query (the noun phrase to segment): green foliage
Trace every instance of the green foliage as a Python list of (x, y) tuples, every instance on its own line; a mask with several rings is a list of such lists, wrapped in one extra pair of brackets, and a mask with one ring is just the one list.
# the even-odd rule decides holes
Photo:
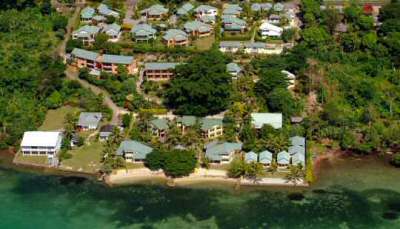
[(391, 160), (391, 162), (394, 166), (399, 167), (400, 167), (400, 153), (396, 153), (396, 155), (395, 153)]
[(243, 159), (239, 158), (235, 158), (230, 164), (229, 168), (228, 169), (228, 176), (234, 178), (238, 178), (245, 177), (251, 179), (256, 179), (261, 176), (265, 174), (262, 164), (256, 162), (246, 163)]
[(194, 56), (184, 65), (176, 66), (176, 76), (171, 82), (170, 87), (166, 89), (165, 95), (166, 99), (166, 103), (168, 107), (175, 109), (175, 113), (179, 114), (203, 116), (210, 114), (215, 114), (226, 109), (229, 102), (229, 98), (231, 89), (230, 86), (231, 76), (227, 73), (226, 68), (227, 59), (222, 53), (217, 50), (212, 50)]
[(305, 42), (309, 47), (318, 48), (322, 47), (326, 45), (331, 41), (331, 37), (324, 28), (315, 26), (313, 27), (307, 28), (302, 31), (302, 35)]
[(296, 102), (292, 95), (287, 89), (281, 88), (276, 88), (268, 95), (267, 100), (268, 106), (270, 111), (275, 112), (279, 112), (283, 113), (284, 116), (289, 117), (296, 113), (298, 111), (297, 106), (300, 102)]
[(280, 70), (276, 69), (271, 69), (273, 70), (262, 70), (260, 73), (260, 80), (256, 83), (255, 87), (255, 91), (258, 96), (262, 98), (264, 98), (271, 92), (275, 89), (280, 88), (287, 88), (288, 84), (288, 80), (285, 74), (283, 74)]
[(164, 152), (159, 150), (155, 150), (146, 156), (146, 167), (147, 167), (151, 170), (155, 171), (161, 169), (163, 169), (165, 163), (165, 159), (166, 157)]

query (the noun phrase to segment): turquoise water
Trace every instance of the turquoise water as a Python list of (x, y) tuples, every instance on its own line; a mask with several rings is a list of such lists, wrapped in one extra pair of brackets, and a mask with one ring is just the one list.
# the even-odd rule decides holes
[(83, 179), (22, 173), (9, 170), (0, 170), (0, 228), (165, 228), (316, 228), (320, 229), (331, 228), (400, 228), (400, 222), (398, 218), (400, 211), (400, 186), (398, 180), (400, 171), (372, 161), (359, 161), (355, 160), (329, 164), (321, 175), (321, 181), (309, 190), (301, 191), (300, 195), (293, 195), (293, 189), (283, 190), (276, 189), (249, 191), (233, 191), (209, 189), (205, 187), (193, 189), (171, 188), (152, 186), (135, 186), (111, 188)]

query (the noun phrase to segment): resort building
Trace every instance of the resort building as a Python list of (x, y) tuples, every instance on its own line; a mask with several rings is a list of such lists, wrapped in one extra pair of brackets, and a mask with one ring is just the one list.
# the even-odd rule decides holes
[(104, 25), (103, 32), (109, 36), (109, 40), (108, 41), (112, 42), (116, 42), (120, 39), (121, 33), (121, 26), (115, 23), (112, 24)]
[(96, 24), (98, 24), (106, 22), (107, 18), (102, 15), (96, 15), (92, 18), (92, 22)]
[(229, 15), (223, 15), (222, 18), (222, 22), (224, 30), (224, 31), (235, 32), (243, 32), (246, 30), (247, 26), (247, 22), (239, 18)]
[(264, 39), (267, 37), (279, 37), (282, 35), (283, 31), (284, 30), (280, 27), (274, 25), (266, 21), (263, 21), (259, 28), (259, 32), (263, 39)]
[(187, 15), (194, 9), (194, 6), (190, 3), (186, 3), (180, 7), (177, 11), (177, 16), (181, 16), (179, 17)]
[(245, 162), (248, 163), (257, 162), (258, 158), (258, 156), (255, 152), (251, 151), (247, 153), (246, 153), (244, 157)]
[(295, 136), (293, 137), (292, 137), (289, 139), (292, 146), (301, 146), (306, 147), (306, 139), (303, 137), (299, 136)]
[(98, 128), (99, 124), (102, 119), (102, 113), (98, 112), (81, 112), (79, 118), (77, 125), (78, 128), (83, 131), (88, 130), (94, 130)]
[(198, 17), (198, 20), (204, 23), (213, 25), (214, 24), (216, 23), (216, 16), (210, 16), (204, 15), (200, 17)]
[(100, 31), (101, 28), (96, 26), (89, 25), (85, 25), (85, 26), (79, 28), (79, 29), (72, 32), (72, 39), (77, 40), (75, 39), (80, 39), (86, 45), (88, 45), (94, 42), (95, 40), (95, 38)]
[(282, 113), (251, 113), (251, 122), (254, 128), (259, 129), (260, 129), (265, 125), (269, 125), (273, 127), (274, 129), (278, 129), (282, 128)]
[(134, 74), (138, 72), (136, 61), (133, 56), (111, 55), (106, 54), (102, 55), (94, 52), (76, 48), (75, 47), (71, 54), (72, 59), (73, 63), (79, 68), (87, 68), (94, 71), (103, 71), (108, 72), (114, 74), (118, 74), (118, 66), (125, 66), (127, 70), (128, 74)]
[(201, 129), (203, 133), (203, 136), (207, 139), (213, 139), (219, 137), (223, 135), (223, 121), (222, 119), (212, 118), (203, 118), (201, 121)]
[(140, 12), (143, 17), (146, 17), (147, 20), (160, 20), (168, 15), (168, 11), (170, 11), (162, 5), (160, 4), (155, 4), (148, 8), (143, 10)]
[(218, 9), (215, 7), (208, 5), (199, 5), (194, 11), (196, 12), (196, 16), (199, 18), (205, 16), (209, 16), (216, 17), (218, 13)]
[(117, 156), (122, 156), (126, 161), (127, 162), (142, 162), (146, 160), (147, 155), (153, 151), (153, 148), (146, 145), (137, 141), (131, 140), (124, 140), (126, 141), (122, 141), (116, 153)]
[(291, 156), (291, 164), (294, 166), (296, 166), (300, 164), (304, 169), (305, 163), (305, 154), (296, 153)]
[(95, 9), (91, 7), (86, 7), (81, 11), (80, 16), (81, 22), (86, 23), (90, 23), (95, 14)]
[(251, 6), (251, 10), (254, 12), (258, 12), (262, 11), (266, 12), (270, 10), (273, 6), (271, 3), (253, 3)]
[(63, 137), (61, 132), (43, 131), (29, 131), (24, 133), (23, 138), (21, 144), (21, 151), (23, 155), (42, 156), (47, 156), (50, 158), (55, 157), (58, 152), (60, 151)]
[(212, 163), (214, 163), (227, 164), (231, 162), (236, 152), (240, 152), (242, 148), (242, 143), (223, 142), (219, 142), (215, 141), (206, 145), (205, 150), (206, 150), (205, 155), (210, 161)]
[(301, 154), (305, 155), (305, 151), (306, 151), (304, 146), (294, 145), (293, 147), (293, 145), (289, 147), (288, 150), (288, 151), (290, 155)]
[(197, 118), (194, 116), (183, 116), (181, 117), (177, 117), (176, 119), (176, 123), (177, 127), (181, 129), (183, 135), (184, 134), (185, 134), (188, 129), (193, 127), (196, 123), (197, 122)]
[(219, 50), (222, 52), (229, 52), (233, 53), (237, 52), (243, 48), (243, 46), (242, 42), (238, 41), (221, 41), (219, 46)]
[(241, 7), (237, 4), (226, 4), (225, 6), (222, 14), (225, 15), (240, 16), (240, 14), (241, 14), (243, 10), (242, 7)]
[(189, 21), (184, 24), (184, 27), (185, 31), (195, 37), (203, 37), (210, 36), (212, 31), (212, 26), (211, 26), (208, 24), (196, 20), (194, 21)]
[(99, 137), (100, 141), (105, 141), (109, 139), (109, 138), (113, 133), (116, 127), (113, 125), (108, 124), (103, 126), (100, 129), (99, 133)]
[(273, 154), (270, 151), (266, 150), (259, 153), (259, 162), (265, 166), (270, 166), (272, 163), (273, 158)]
[(189, 44), (189, 38), (187, 34), (183, 31), (178, 29), (170, 29), (168, 30), (167, 30), (163, 37), (163, 41), (167, 46), (167, 47), (186, 46), (190, 45)]
[(242, 45), (244, 45), (244, 52), (248, 54), (268, 54), (268, 50), (266, 44), (267, 43), (259, 42), (246, 42)]
[(285, 151), (282, 151), (277, 154), (277, 163), (279, 167), (285, 167), (289, 166), (290, 162), (290, 157), (289, 153)]
[(152, 27), (151, 25), (143, 23), (139, 24), (138, 24), (131, 29), (132, 36), (135, 41), (145, 41), (154, 40), (156, 37), (157, 30), (153, 28)]
[(106, 5), (102, 3), (98, 6), (97, 10), (100, 15), (107, 16), (112, 16), (116, 18), (119, 18), (119, 13), (111, 9)]
[(155, 62), (151, 62), (149, 63), (145, 63), (144, 71), (143, 72), (143, 76), (149, 81), (162, 81), (169, 80), (174, 77), (175, 73), (175, 67), (180, 63), (167, 63)]
[(166, 140), (168, 129), (169, 129), (168, 120), (164, 118), (160, 118), (158, 119), (154, 119), (150, 121), (150, 124), (152, 135), (157, 137), (162, 141)]
[(240, 76), (238, 75), (242, 73), (242, 68), (236, 63), (232, 62), (232, 63), (227, 64), (227, 72), (233, 76), (234, 77)]

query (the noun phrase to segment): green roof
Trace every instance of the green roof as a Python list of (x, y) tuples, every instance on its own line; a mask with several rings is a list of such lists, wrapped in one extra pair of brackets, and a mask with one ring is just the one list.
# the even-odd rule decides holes
[(288, 152), (284, 151), (282, 151), (278, 153), (277, 158), (277, 163), (280, 164), (289, 164), (290, 160), (290, 156)]
[(135, 57), (131, 56), (113, 55), (105, 54), (104, 53), (102, 62), (104, 63), (121, 64), (131, 64), (133, 62), (134, 58)]
[(116, 154), (123, 157), (124, 153), (134, 153), (135, 155), (135, 159), (139, 159), (142, 160), (146, 159), (147, 154), (151, 153), (153, 150), (153, 148), (146, 145), (137, 141), (131, 140), (126, 140), (122, 142), (117, 150)]
[(162, 5), (160, 4), (155, 4), (148, 8), (141, 11), (141, 13), (146, 13), (150, 15), (160, 15), (168, 13), (169, 10)]
[(291, 137), (290, 140), (292, 146), (297, 146), (295, 145), (301, 146), (305, 146), (306, 139), (304, 137), (298, 136), (293, 136), (295, 137)]
[(155, 119), (151, 121), (151, 124), (156, 128), (160, 130), (167, 130), (169, 128), (168, 124), (168, 120), (164, 118), (159, 118), (161, 119)]
[(188, 14), (194, 7), (191, 3), (186, 3), (180, 7), (177, 11), (177, 14), (181, 16), (184, 15)]
[(98, 8), (97, 9), (100, 14), (108, 16), (112, 16), (119, 17), (119, 13), (113, 10), (112, 10), (106, 5), (102, 3), (98, 6)]
[(153, 28), (152, 27), (151, 25), (143, 23), (144, 24), (138, 24), (132, 28), (131, 32), (132, 32), (134, 36), (149, 36), (149, 37), (154, 35), (155, 33), (156, 35), (157, 30)]
[(195, 10), (197, 12), (205, 12), (211, 10), (217, 10), (217, 8), (209, 5), (202, 5), (198, 6)]
[(100, 29), (100, 27), (88, 25), (86, 25), (79, 28), (79, 29), (74, 31), (73, 34), (78, 37), (82, 37), (82, 38), (91, 36), (91, 35), (99, 33)]
[(145, 70), (160, 70), (175, 69), (176, 65), (180, 64), (178, 63), (160, 62), (148, 62), (150, 63), (145, 63)]
[(224, 10), (223, 9), (223, 14), (226, 15), (236, 15), (241, 13), (243, 9), (237, 4), (227, 4)]
[(177, 120), (177, 122), (181, 123), (185, 126), (191, 126), (195, 125), (196, 121), (196, 117), (194, 116), (181, 116), (183, 117), (178, 117)]
[(234, 73), (238, 73), (242, 71), (241, 67), (236, 63), (232, 62), (232, 63), (227, 64), (227, 70), (229, 73), (234, 72)]
[(262, 163), (266, 164), (270, 164), (272, 161), (273, 154), (270, 151), (266, 150), (259, 153), (259, 162)]
[(84, 59), (89, 60), (95, 61), (99, 55), (98, 53), (90, 51), (84, 50), (85, 49), (74, 48), (71, 54), (72, 54), (72, 56)]
[(115, 23), (111, 24), (109, 24), (104, 27), (103, 31), (108, 34), (111, 35), (118, 35), (121, 31), (121, 26)]
[(172, 40), (181, 41), (186, 40), (188, 39), (188, 35), (183, 31), (178, 29), (168, 29), (163, 37), (163, 39), (168, 40)]
[(91, 7), (84, 7), (86, 8), (82, 9), (81, 14), (80, 12), (81, 18), (86, 19), (90, 19), (94, 16), (95, 12), (95, 9)]
[(199, 21), (195, 20), (196, 21), (189, 21), (184, 24), (184, 27), (185, 31), (190, 32), (196, 31), (205, 32), (211, 31), (212, 27), (209, 25)]
[(231, 152), (241, 150), (242, 148), (242, 143), (224, 142), (215, 142), (215, 141), (206, 145), (206, 154), (205, 152), (206, 157), (214, 161), (218, 161), (221, 160), (221, 156), (225, 155), (229, 155)]
[(304, 166), (305, 164), (305, 154), (298, 153), (293, 155), (292, 156), (292, 163), (293, 165), (297, 165), (300, 164)]
[(245, 162), (249, 163), (250, 162), (257, 162), (258, 156), (255, 152), (251, 151), (245, 154)]
[(288, 149), (288, 151), (290, 155), (299, 154), (305, 154), (306, 151), (304, 147), (302, 146), (297, 145), (295, 146), (290, 146)]
[(223, 125), (223, 121), (222, 119), (212, 118), (203, 118), (201, 121), (201, 129), (204, 131), (208, 130), (214, 127), (215, 126), (221, 126)]

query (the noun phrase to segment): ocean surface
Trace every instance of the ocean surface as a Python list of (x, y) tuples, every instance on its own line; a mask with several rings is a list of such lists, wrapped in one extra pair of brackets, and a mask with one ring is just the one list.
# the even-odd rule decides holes
[(204, 184), (198, 185), (194, 188), (169, 188), (161, 186), (141, 185), (112, 188), (107, 187), (99, 183), (81, 178), (44, 175), (0, 169), (0, 228), (58, 228), (174, 228), (306, 228), (325, 229), (358, 228), (363, 229), (374, 228), (400, 228), (400, 170), (387, 165), (375, 159), (345, 159), (334, 162), (325, 162), (318, 181), (313, 187), (305, 190), (294, 188), (243, 189), (239, 190), (215, 188), (217, 185)]

